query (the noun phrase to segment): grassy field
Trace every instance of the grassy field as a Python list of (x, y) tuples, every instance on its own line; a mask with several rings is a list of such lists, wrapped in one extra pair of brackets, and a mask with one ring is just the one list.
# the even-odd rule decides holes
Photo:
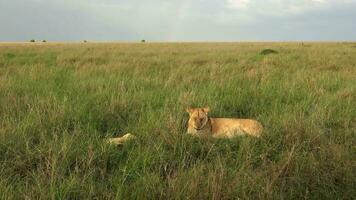
[[(93, 43), (79, 44), (52, 43), (40, 44), (2, 43), (0, 47), (0, 199), (353, 199), (356, 195), (356, 147), (356, 43), (240, 43)], [(184, 109), (189, 106), (210, 106), (212, 117), (255, 118), (265, 126), (263, 138), (239, 137), (233, 140), (205, 140), (189, 137), (185, 132), (188, 115)], [(139, 138), (120, 147), (107, 145), (104, 141), (107, 137), (120, 136), (128, 132), (135, 134)], [(267, 48), (275, 49), (279, 54), (260, 55), (260, 51)]]

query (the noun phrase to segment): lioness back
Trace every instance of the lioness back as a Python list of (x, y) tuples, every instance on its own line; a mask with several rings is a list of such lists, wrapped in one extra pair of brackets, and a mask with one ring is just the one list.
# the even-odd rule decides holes
[(245, 135), (245, 134), (253, 136), (258, 137), (261, 135), (263, 128), (261, 124), (258, 121), (250, 119), (245, 119), (223, 118), (211, 118), (212, 128), (212, 136), (215, 137), (227, 137), (229, 138), (240, 135)]

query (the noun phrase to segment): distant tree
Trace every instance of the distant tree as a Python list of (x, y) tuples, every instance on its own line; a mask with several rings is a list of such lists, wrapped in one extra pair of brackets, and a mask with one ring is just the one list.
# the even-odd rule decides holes
[(43, 44), (44, 43), (48, 42), (46, 40), (42, 40)]
[(143, 40), (140, 41), (143, 43), (145, 43), (147, 41), (143, 39)]
[(83, 40), (84, 44), (85, 43), (89, 42), (87, 40)]
[(35, 40), (33, 39), (31, 39), (30, 42), (35, 42)]

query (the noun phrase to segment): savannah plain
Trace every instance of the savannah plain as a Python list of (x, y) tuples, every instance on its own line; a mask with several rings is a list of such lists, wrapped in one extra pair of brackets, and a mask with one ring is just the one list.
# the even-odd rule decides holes
[[(356, 43), (156, 43), (48, 43), (0, 43), (0, 199), (353, 199), (356, 195), (356, 135)], [(250, 118), (259, 120), (264, 126), (263, 137), (257, 138), (243, 136), (231, 140), (201, 139), (186, 135), (186, 124), (189, 117), (184, 108), (210, 106), (210, 117)], [(105, 142), (107, 138), (121, 136), (126, 133), (136, 134), (137, 139), (120, 146), (109, 145)], [(272, 49), (278, 52), (264, 55), (260, 53), (263, 49)]]

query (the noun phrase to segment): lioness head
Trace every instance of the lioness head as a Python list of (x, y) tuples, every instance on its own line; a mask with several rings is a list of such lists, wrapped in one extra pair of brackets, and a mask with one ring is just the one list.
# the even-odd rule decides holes
[(208, 113), (210, 109), (208, 108), (186, 108), (186, 110), (189, 114), (190, 117), (188, 123), (189, 125), (198, 130), (201, 129), (207, 124), (208, 120)]

